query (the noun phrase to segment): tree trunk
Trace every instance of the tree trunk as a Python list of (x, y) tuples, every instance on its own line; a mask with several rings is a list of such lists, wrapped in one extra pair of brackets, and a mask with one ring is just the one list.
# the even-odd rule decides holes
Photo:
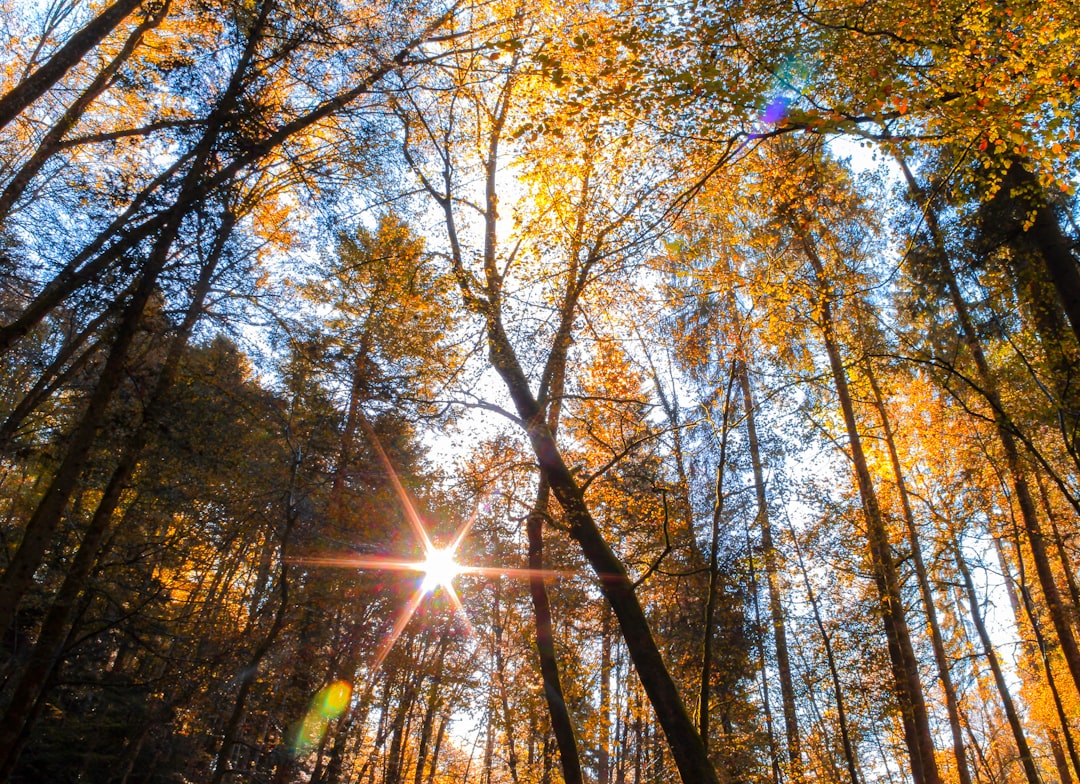
[(75, 126), (89, 106), (112, 84), (117, 73), (135, 50), (146, 32), (160, 24), (167, 14), (169, 0), (164, 1), (130, 33), (120, 50), (108, 63), (42, 138), (32, 156), (12, 177), (0, 195), (0, 224), (6, 218), (32, 179), (59, 148), (64, 135)]
[[(955, 275), (937, 220), (933, 205), (927, 204), (925, 212), (928, 227), (939, 264), (939, 271), (949, 293), (960, 327), (960, 333), (973, 359), (982, 393), (990, 407), (1023, 523), (1026, 530), (1036, 572), (1056, 634), (1075, 686), (1080, 692), (1080, 652), (1059, 592), (1046, 550), (1044, 539), (1026, 472), (1022, 464), (1014, 433), (1015, 427), (1002, 405), (996, 379), (986, 358)], [(906, 164), (900, 159), (900, 163), (912, 194), (917, 196), (921, 192)]]
[(709, 760), (704, 744), (685, 707), (657, 645), (626, 569), (604, 539), (592, 516), (580, 485), (565, 463), (504, 329), (498, 313), (488, 310), (487, 327), (491, 363), (502, 379), (525, 426), (535, 456), (567, 518), (570, 534), (577, 543), (599, 579), (601, 590), (615, 614), (635, 668), (664, 731), (684, 784), (719, 784), (719, 779)]
[(912, 560), (923, 603), (939, 678), (943, 690), (953, 743), (953, 750), (956, 761), (959, 784), (972, 784), (965, 751), (956, 693), (951, 677), (948, 657), (945, 648), (927, 570), (925, 565), (917, 526), (907, 490), (891, 424), (877, 380), (869, 360), (864, 363), (866, 376), (873, 394), (874, 404), (882, 424), (884, 439), (886, 445), (907, 530)]
[(1071, 243), (1062, 231), (1060, 223), (1054, 209), (1046, 199), (1045, 190), (1031, 171), (1017, 158), (1011, 162), (998, 196), (1013, 203), (1014, 209), (1020, 211), (1026, 220), (1029, 213), (1033, 213), (1034, 223), (1024, 231), (1024, 239), (1038, 249), (1057, 294), (1058, 299), (1071, 324), (1075, 337), (1080, 343), (1080, 271), (1077, 259), (1071, 251)]
[(999, 693), (1000, 698), (1017, 747), (1028, 784), (1041, 784), (1015, 705), (1010, 694), (997, 656), (984, 623), (977, 593), (965, 560), (957, 543), (953, 541), (952, 545), (955, 561), (962, 577), (970, 605), (970, 613)]
[(168, 260), (173, 244), (179, 235), (184, 217), (196, 206), (195, 199), (200, 190), (223, 122), (238, 100), (244, 74), (255, 53), (256, 43), (261, 37), (270, 3), (265, 2), (227, 87), (208, 121), (208, 126), (195, 148), (191, 167), (185, 175), (175, 202), (166, 213), (161, 232), (142, 267), (138, 284), (122, 316), (114, 341), (86, 410), (69, 440), (71, 445), (37, 509), (28, 522), (21, 542), (0, 582), (0, 639), (10, 630), (20, 600), (28, 588), (65, 510), (89, 455), (97, 429), (114, 394), (122, 381), (127, 353), (146, 305)]
[(436, 715), (440, 702), (440, 691), (446, 652), (449, 646), (450, 638), (449, 627), (442, 632), (439, 644), (438, 654), (429, 691), (418, 742), (417, 757), (414, 778), (414, 784), (424, 784), (424, 778), (423, 773)]
[(735, 379), (735, 361), (733, 360), (728, 376), (723, 403), (720, 430), (720, 449), (714, 484), (714, 503), (711, 519), (711, 531), (708, 567), (708, 584), (704, 612), (701, 651), (701, 672), (698, 703), (698, 727), (703, 743), (708, 750), (709, 742), (710, 701), (713, 649), (713, 632), (715, 613), (718, 601), (718, 587), (719, 577), (718, 568), (720, 541), (725, 499), (724, 488), (724, 478), (727, 465), (727, 452), (732, 390)]
[(0, 130), (4, 127), (59, 81), (62, 77), (131, 13), (142, 4), (143, 0), (115, 0), (69, 39), (48, 61), (0, 98)]
[(46, 616), (32, 652), (0, 723), (0, 752), (13, 748), (14, 740), (26, 724), (32, 708), (55, 666), (71, 628), (74, 612), (86, 585), (101, 545), (110, 529), (115, 511), (135, 469), (149, 433), (159, 417), (165, 395), (172, 385), (192, 331), (201, 314), (215, 270), (235, 222), (234, 216), (226, 214), (219, 228), (215, 244), (203, 266), (184, 320), (170, 343), (164, 363), (140, 423), (125, 445), (61, 587)]
[(611, 713), (611, 687), (612, 663), (611, 614), (610, 607), (605, 606), (602, 616), (601, 627), (601, 652), (599, 694), (599, 724), (598, 773), (597, 780), (598, 784), (609, 784), (610, 777)]
[(901, 711), (915, 784), (940, 784), (933, 747), (929, 720), (902, 600), (899, 576), (892, 555), (888, 535), (859, 433), (846, 372), (834, 330), (831, 301), (828, 294), (823, 265), (808, 234), (797, 227), (797, 234), (807, 258), (815, 272), (819, 289), (820, 325), (848, 437), (850, 450), (867, 527), (867, 535), (875, 579), (882, 604), (882, 617), (888, 641), (897, 697)]
[(757, 518), (761, 534), (761, 545), (765, 567), (772, 630), (780, 685), (789, 763), (797, 779), (801, 769), (800, 737), (797, 718), (795, 699), (777, 564), (777, 552), (773, 540), (760, 446), (756, 425), (756, 410), (746, 359), (741, 359), (738, 366), (738, 381), (741, 387), (757, 507)]
[(823, 622), (815, 593), (811, 584), (798, 541), (793, 530), (788, 529), (792, 539), (799, 568), (815, 622), (822, 639), (834, 697), (837, 708), (837, 720), (841, 736), (841, 743), (850, 784), (860, 784), (854, 747), (850, 735), (843, 692), (829, 634)]
[(494, 637), (493, 642), (498, 691), (504, 729), (506, 735), (507, 761), (513, 784), (518, 784), (518, 762), (516, 746), (514, 739), (515, 734), (512, 722), (512, 716), (509, 703), (505, 656), (503, 645), (503, 633), (502, 620), (500, 616), (500, 587), (497, 583), (495, 590), (494, 619)]

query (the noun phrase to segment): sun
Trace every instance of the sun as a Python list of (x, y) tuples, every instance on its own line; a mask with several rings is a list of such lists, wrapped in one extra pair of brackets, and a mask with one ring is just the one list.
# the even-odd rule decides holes
[(453, 579), (462, 571), (462, 567), (455, 561), (453, 549), (448, 548), (444, 549), (432, 549), (427, 552), (426, 560), (418, 566), (425, 574), (421, 587), (422, 592), (429, 593), (440, 587), (450, 587)]

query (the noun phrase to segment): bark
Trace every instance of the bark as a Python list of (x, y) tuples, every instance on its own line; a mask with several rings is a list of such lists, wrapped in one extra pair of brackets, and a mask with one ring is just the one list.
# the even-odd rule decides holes
[(1036, 473), (1035, 477), (1046, 517), (1050, 525), (1059, 565), (1066, 580), (1070, 603), (1068, 610), (1073, 619), (1074, 623), (1080, 622), (1080, 586), (1077, 582), (1075, 570), (1070, 561), (1064, 539), (1059, 528), (1057, 519), (1050, 501), (1048, 493), (1041, 475)]
[(970, 572), (958, 545), (954, 541), (952, 545), (956, 564), (959, 570), (968, 596), (971, 618), (983, 647), (987, 661), (992, 673), (1011, 730), (1019, 752), (1020, 758), (1028, 784), (1041, 784), (1017, 710), (1010, 694), (997, 656), (984, 623), (977, 593)]
[(165, 395), (172, 385), (192, 331), (201, 314), (212, 279), (235, 221), (230, 213), (223, 220), (214, 246), (204, 265), (185, 316), (170, 344), (163, 365), (140, 424), (122, 448), (120, 458), (101, 497), (59, 591), (47, 613), (33, 649), (0, 723), (0, 765), (7, 750), (14, 748), (15, 739), (28, 723), (32, 709), (59, 660), (64, 644), (71, 630), (75, 612), (86, 586), (101, 546), (109, 531), (122, 494), (134, 472), (149, 434), (160, 416)]
[(882, 603), (882, 618), (885, 628), (898, 701), (905, 729), (905, 738), (911, 761), (912, 775), (916, 784), (940, 784), (928, 715), (903, 604), (899, 577), (893, 557), (887, 531), (859, 433), (847, 377), (834, 329), (831, 299), (827, 292), (824, 268), (812, 240), (804, 230), (797, 230), (798, 237), (816, 275), (819, 291), (820, 325), (849, 441), (850, 456), (854, 465), (867, 528), (867, 535), (875, 580)]
[[(543, 550), (543, 525), (548, 518), (550, 502), (550, 485), (546, 477), (541, 473), (533, 506), (526, 520), (530, 576), (529, 587), (534, 613), (536, 645), (544, 688), (544, 694), (560, 759), (565, 784), (584, 784), (576, 735), (562, 686), (554, 640), (554, 632), (549, 598), (542, 573), (544, 567)], [(563, 317), (547, 362), (539, 401), (547, 407), (546, 415), (549, 429), (554, 440), (558, 430), (565, 382), (566, 356), (569, 347), (572, 321), (564, 307)], [(574, 283), (572, 279), (567, 289), (567, 296), (572, 296)]]
[(709, 760), (705, 746), (686, 709), (657, 645), (626, 569), (604, 539), (585, 500), (582, 488), (564, 461), (505, 332), (498, 313), (490, 311), (487, 327), (491, 363), (505, 384), (519, 416), (524, 423), (535, 456), (566, 516), (570, 533), (599, 579), (601, 590), (615, 614), (635, 668), (665, 733), (682, 780), (687, 784), (719, 784), (719, 779)]
[(0, 130), (4, 127), (53, 86), (90, 51), (117, 27), (128, 15), (142, 4), (143, 0), (116, 0), (78, 31), (43, 64), (0, 99)]
[(971, 777), (967, 762), (955, 689), (950, 672), (949, 660), (945, 648), (928, 574), (923, 557), (920, 539), (890, 421), (877, 380), (869, 361), (865, 362), (865, 372), (873, 394), (874, 405), (878, 413), (908, 534), (911, 556), (926, 615), (926, 620), (939, 677), (944, 695), (952, 737), (959, 784), (971, 784)]
[(554, 641), (554, 635), (550, 603), (543, 577), (539, 573), (543, 568), (543, 525), (550, 499), (550, 487), (546, 479), (541, 476), (533, 508), (526, 521), (529, 550), (529, 569), (533, 572), (528, 580), (533, 607), (536, 642), (545, 697), (560, 758), (564, 781), (568, 784), (583, 784), (583, 778), (574, 728), (562, 687)]
[(773, 541), (760, 445), (756, 425), (756, 409), (746, 361), (741, 359), (738, 368), (738, 380), (742, 393), (757, 508), (757, 518), (761, 534), (761, 542), (769, 600), (770, 616), (780, 685), (789, 763), (797, 774), (801, 768), (800, 737), (795, 705), (795, 697), (782, 602), (776, 548)]

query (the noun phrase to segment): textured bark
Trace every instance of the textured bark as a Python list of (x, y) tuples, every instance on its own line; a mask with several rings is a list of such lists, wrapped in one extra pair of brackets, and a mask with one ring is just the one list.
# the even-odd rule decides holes
[(0, 98), (0, 130), (4, 127), (60, 80), (76, 64), (127, 17), (133, 11), (141, 5), (144, 0), (116, 0), (78, 31), (40, 67)]

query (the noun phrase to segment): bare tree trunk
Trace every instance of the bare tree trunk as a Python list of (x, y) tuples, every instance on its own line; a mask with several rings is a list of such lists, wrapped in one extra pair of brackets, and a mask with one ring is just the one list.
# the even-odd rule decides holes
[(0, 130), (4, 127), (60, 80), (63, 76), (132, 12), (142, 4), (143, 0), (115, 0), (69, 39), (49, 60), (0, 98)]
[(868, 359), (864, 364), (866, 376), (874, 397), (874, 404), (882, 424), (884, 439), (888, 452), (908, 534), (912, 560), (923, 603), (939, 678), (943, 690), (953, 743), (953, 750), (956, 761), (959, 784), (972, 784), (965, 751), (956, 693), (951, 677), (948, 657), (945, 649), (928, 574), (923, 557), (920, 539), (893, 433), (891, 424), (873, 368)]
[(882, 603), (882, 616), (888, 641), (897, 697), (900, 706), (915, 784), (940, 784), (927, 711), (902, 599), (899, 579), (887, 532), (859, 433), (846, 372), (834, 332), (832, 308), (823, 266), (812, 240), (805, 231), (795, 227), (803, 249), (815, 272), (819, 289), (820, 325), (847, 432), (851, 457), (853, 462), (867, 526), (867, 533), (875, 580)]
[(747, 360), (741, 359), (738, 366), (738, 380), (741, 387), (757, 507), (757, 518), (761, 535), (761, 542), (769, 599), (770, 614), (785, 723), (788, 757), (794, 775), (798, 778), (801, 770), (800, 735), (798, 725), (792, 675), (778, 573), (777, 552), (773, 540), (764, 476), (763, 463), (756, 425), (756, 411)]
[(952, 545), (955, 561), (962, 577), (970, 605), (970, 613), (994, 679), (1009, 725), (1018, 748), (1020, 759), (1028, 784), (1041, 784), (1019, 716), (1009, 691), (997, 656), (984, 623), (977, 593), (965, 560), (957, 543), (953, 541)]
[(701, 672), (698, 702), (698, 728), (703, 743), (707, 750), (709, 745), (710, 699), (713, 650), (713, 632), (715, 613), (718, 601), (719, 570), (718, 565), (720, 542), (725, 500), (724, 487), (724, 478), (727, 467), (727, 452), (732, 391), (735, 379), (735, 360), (733, 360), (729, 371), (722, 408), (720, 430), (720, 449), (714, 484), (714, 504), (711, 521), (711, 532), (708, 571), (708, 584), (704, 612), (701, 648)]

